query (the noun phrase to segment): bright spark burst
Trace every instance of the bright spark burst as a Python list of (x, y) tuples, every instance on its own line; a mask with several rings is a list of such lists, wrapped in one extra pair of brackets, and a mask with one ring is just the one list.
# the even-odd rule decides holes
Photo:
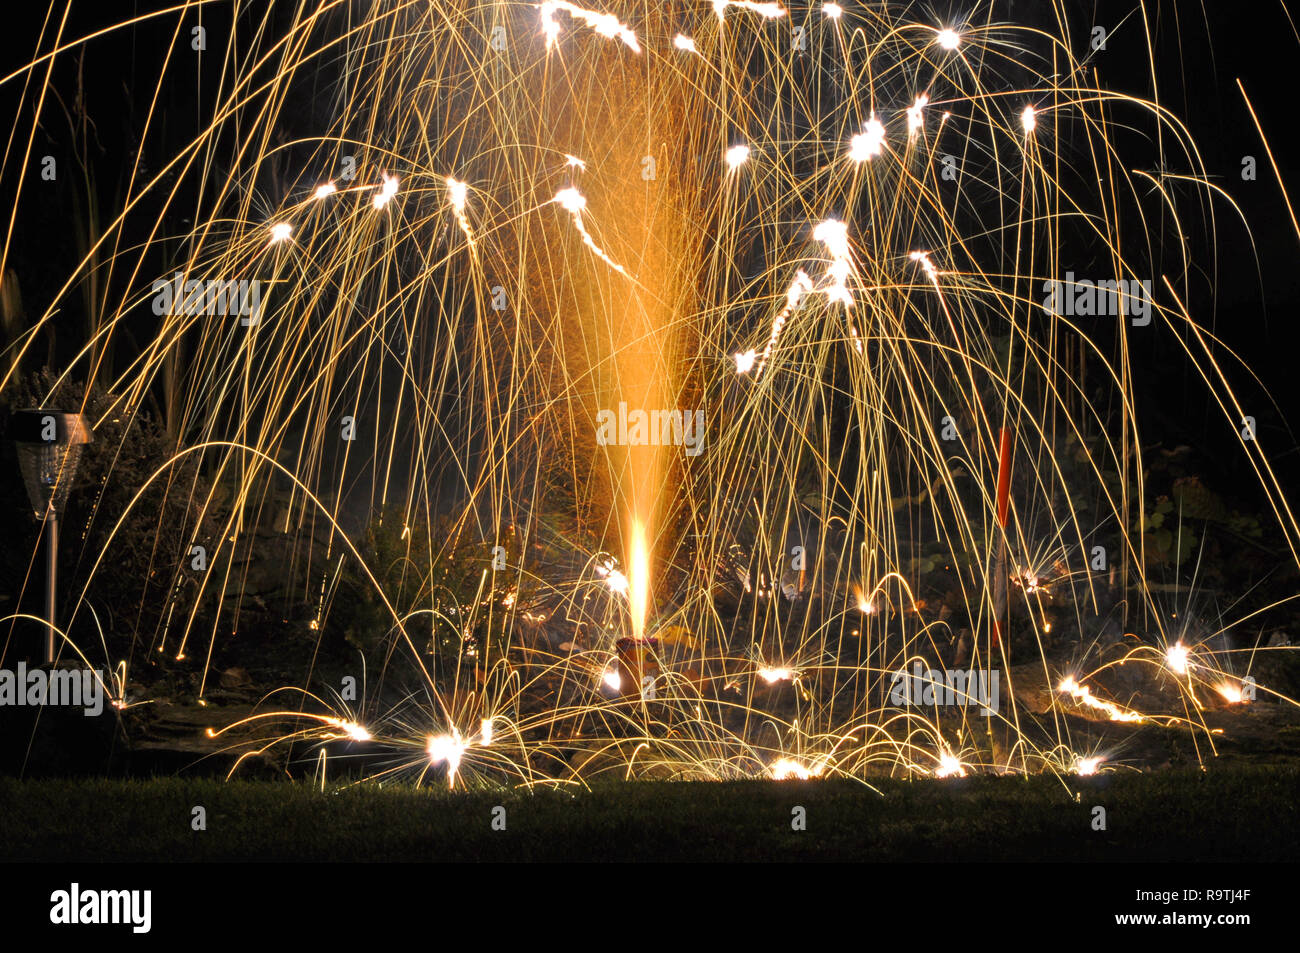
[(1026, 106), (1022, 112), (1021, 117), (1022, 127), (1027, 134), (1032, 132), (1036, 129), (1037, 123), (1037, 113), (1033, 106)]
[(929, 256), (929, 252), (921, 251), (914, 251), (909, 254), (910, 259), (920, 264), (923, 270), (926, 275), (937, 288), (938, 285), (938, 274), (937, 270)]
[[(755, 376), (759, 377), (777, 343), (787, 319), (800, 305), (806, 294), (813, 290), (813, 282), (801, 268), (787, 290), (785, 306), (774, 319), (768, 341), (758, 362), (758, 369)], [(748, 368), (740, 369), (740, 355), (737, 359), (739, 372), (744, 373)]]
[(819, 290), (823, 292), (831, 302), (838, 302), (851, 309), (854, 302), (852, 294), (848, 288), (847, 282), (853, 271), (848, 240), (848, 226), (843, 222), (832, 219), (827, 219), (818, 224), (813, 231), (813, 238), (823, 244), (831, 258), (827, 271)]
[(734, 170), (738, 168), (748, 160), (750, 153), (749, 145), (739, 144), (729, 148), (725, 154), (725, 162), (730, 170)]
[(727, 8), (734, 7), (750, 11), (770, 19), (785, 17), (786, 11), (778, 2), (755, 2), (755, 0), (711, 0), (712, 6), (718, 18), (724, 19)]
[(617, 272), (626, 275), (624, 268), (609, 257), (603, 249), (598, 246), (586, 229), (583, 219), (583, 212), (586, 207), (586, 199), (576, 188), (568, 187), (559, 191), (552, 201), (558, 204), (572, 215), (572, 220), (584, 243), (593, 253)]
[(449, 788), (453, 786), (464, 754), (468, 747), (462, 740), (458, 732), (454, 728), (450, 734), (430, 735), (427, 740), (426, 750), (430, 763), (434, 765), (445, 762), (448, 770), (447, 776)]
[(950, 28), (942, 28), (937, 31), (935, 41), (941, 48), (951, 51), (957, 49), (961, 42), (961, 37), (956, 31)]
[(884, 149), (886, 132), (884, 126), (873, 114), (864, 126), (864, 132), (853, 136), (850, 143), (849, 157), (855, 162), (860, 163), (882, 155)]
[(468, 191), (467, 184), (448, 176), (445, 181), (448, 191), (448, 200), (454, 210), (458, 213), (463, 213), (466, 207)]
[(915, 135), (923, 128), (924, 122), (923, 111), (930, 101), (927, 95), (922, 94), (917, 97), (912, 106), (908, 108), (907, 113), (909, 136)]
[(1187, 674), (1190, 667), (1190, 649), (1180, 641), (1174, 645), (1167, 648), (1165, 655), (1165, 661), (1170, 670), (1176, 674), (1182, 676)]
[(823, 13), (829, 18), (836, 20), (840, 19), (843, 13), (842, 7), (836, 3), (828, 2), (823, 5)]
[(576, 188), (568, 187), (557, 192), (553, 200), (567, 211), (578, 216), (586, 207), (586, 199)]
[(1075, 769), (1078, 776), (1090, 776), (1096, 774), (1100, 765), (1105, 759), (1101, 756), (1094, 756), (1092, 757), (1080, 757), (1076, 759)]
[(680, 33), (675, 35), (673, 42), (676, 49), (683, 51), (694, 53), (698, 53), (695, 42), (692, 38)]
[(939, 758), (939, 766), (934, 773), (935, 778), (966, 777), (966, 771), (960, 760), (954, 755), (944, 751)]
[(612, 561), (596, 565), (596, 574), (606, 579), (606, 584), (610, 591), (616, 594), (626, 596), (629, 590), (629, 582), (626, 574), (614, 567)]
[(318, 186), (313, 193), (313, 199), (320, 200), (337, 192), (337, 187), (333, 181), (329, 181)]
[(285, 222), (280, 222), (275, 224), (271, 228), (271, 233), (270, 244), (273, 245), (290, 240), (293, 229), (292, 224)]
[(635, 33), (612, 14), (586, 9), (564, 0), (545, 0), (539, 6), (543, 32), (545, 33), (547, 50), (552, 47), (562, 29), (555, 17), (556, 12), (563, 11), (573, 18), (581, 20), (599, 35), (606, 38), (616, 38), (635, 53), (641, 53), (641, 48)]
[(468, 193), (468, 184), (448, 176), (445, 181), (448, 191), (448, 200), (459, 225), (470, 242), (474, 243), (474, 237), (465, 213), (466, 209)]
[(376, 210), (383, 210), (397, 192), (399, 188), (399, 179), (384, 173), (382, 177), (382, 181), (378, 191), (372, 198), (373, 205)]
[(765, 682), (770, 685), (780, 681), (786, 681), (791, 680), (794, 674), (793, 670), (787, 667), (760, 667), (757, 671), (758, 676)]
[(814, 240), (823, 243), (834, 262), (847, 262), (850, 255), (850, 249), (848, 241), (848, 227), (846, 223), (833, 219), (825, 219), (814, 228), (813, 235)]
[(770, 766), (771, 777), (775, 780), (787, 780), (791, 779), (806, 780), (820, 776), (824, 767), (820, 764), (815, 764), (810, 768), (793, 759), (787, 758), (781, 758)]
[[(839, 220), (827, 219), (817, 225), (813, 233), (814, 239), (824, 244), (831, 259), (824, 277), (817, 289), (826, 295), (829, 302), (843, 304), (846, 309), (853, 309), (854, 297), (848, 286), (848, 281), (854, 272), (848, 240), (848, 226)], [(863, 351), (862, 344), (852, 319), (847, 317), (848, 330), (855, 349), (860, 355)]]

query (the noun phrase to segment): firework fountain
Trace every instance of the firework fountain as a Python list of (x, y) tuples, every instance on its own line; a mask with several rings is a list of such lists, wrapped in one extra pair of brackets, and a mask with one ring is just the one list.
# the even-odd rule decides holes
[[(919, 4), (635, 3), (323, 2), (239, 6), (214, 104), (194, 138), (161, 169), (134, 167), (123, 206), (8, 351), (0, 392), (13, 391), (39, 337), (85, 280), (109, 290), (84, 351), (48, 379), (41, 406), (78, 383), (97, 435), (111, 422), (129, 446), (132, 422), (159, 393), (171, 448), (118, 512), (93, 511), (101, 532), (65, 630), (84, 658), (104, 646), (124, 705), (132, 667), (191, 666), (208, 692), (212, 660), (249, 619), (248, 563), (273, 535), (283, 603), (307, 660), (342, 633), (349, 584), (377, 608), (359, 651), (375, 664), (361, 697), (344, 701), (309, 682), (284, 688), (256, 712), (211, 734), (247, 751), (342, 739), (389, 753), (374, 778), (438, 776), (449, 784), (584, 782), (598, 775), (671, 778), (957, 776), (973, 771), (1091, 773), (1103, 762), (1075, 744), (1084, 726), (1159, 724), (1215, 751), (1207, 707), (1243, 702), (1232, 656), (1180, 640), (1152, 587), (1129, 341), (1137, 306), (1149, 308), (1150, 334), (1175, 334), (1231, 427), (1242, 412), (1216, 365), (1215, 342), (1189, 307), (1185, 250), (1156, 257), (1144, 226), (1172, 213), (1171, 178), (1127, 170), (1114, 129), (1140, 125), (1208, 201), (1220, 201), (1182, 124), (1161, 105), (1091, 84), (1059, 9), (1049, 29), (1000, 22), (986, 3), (961, 22), (932, 22)], [(112, 571), (124, 529), (154, 492), (185, 503), (183, 525), (159, 523), (140, 600), (163, 608), (105, 640), (92, 607), (96, 581)], [(1146, 288), (1108, 319), (1043, 304), (1076, 247), (1117, 287)], [(1162, 710), (1141, 713), (1103, 687), (1120, 668), (1162, 678)], [(1258, 443), (1244, 441), (1294, 561), (1298, 525)], [(40, 56), (4, 81), (40, 91), (43, 64), (97, 38), (43, 35)], [(328, 75), (328, 122), (307, 133), (290, 103)], [(960, 683), (923, 684), (899, 702), (898, 673), (959, 670)], [(1097, 647), (1103, 620), (1120, 619), (1121, 654)], [(17, 168), (33, 150), (30, 122), (6, 147)], [(184, 35), (188, 11), (157, 15)], [(127, 335), (145, 314), (151, 335)]]

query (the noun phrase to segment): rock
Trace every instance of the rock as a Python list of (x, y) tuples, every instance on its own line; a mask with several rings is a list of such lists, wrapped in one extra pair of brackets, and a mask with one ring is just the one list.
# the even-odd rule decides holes
[(246, 670), (238, 667), (233, 667), (224, 671), (220, 674), (218, 682), (220, 687), (226, 689), (231, 689), (247, 687), (252, 684), (252, 680)]

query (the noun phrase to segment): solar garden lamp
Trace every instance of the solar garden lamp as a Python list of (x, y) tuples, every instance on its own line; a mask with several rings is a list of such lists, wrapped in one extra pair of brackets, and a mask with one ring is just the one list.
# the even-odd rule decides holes
[(58, 539), (58, 520), (65, 506), (84, 445), (93, 441), (92, 431), (83, 415), (42, 408), (17, 410), (9, 420), (8, 435), (16, 444), (19, 465), (35, 515), (43, 521), (46, 534), (46, 586), (45, 617), (48, 624), (45, 646), (45, 662), (52, 663), (55, 657), (56, 635), (56, 586)]

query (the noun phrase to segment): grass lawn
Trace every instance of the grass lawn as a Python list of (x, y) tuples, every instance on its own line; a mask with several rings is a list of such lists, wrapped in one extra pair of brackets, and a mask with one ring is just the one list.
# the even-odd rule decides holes
[[(466, 793), (404, 787), (360, 786), (325, 792), (292, 783), (163, 778), (148, 780), (0, 780), (0, 859), (7, 861), (284, 861), (622, 860), (1057, 861), (1131, 861), (1292, 860), (1297, 854), (1299, 768), (1234, 765), (1146, 774), (1118, 773), (1069, 781), (1069, 790), (1057, 779), (984, 777), (941, 781), (879, 781), (876, 792), (852, 782), (614, 783), (588, 791), (523, 793), (488, 791)], [(206, 831), (191, 830), (192, 808), (206, 808)], [(1106, 808), (1106, 831), (1092, 829), (1095, 805)], [(791, 830), (795, 806), (806, 810), (806, 831)], [(505, 831), (492, 828), (493, 808), (505, 808)]]

